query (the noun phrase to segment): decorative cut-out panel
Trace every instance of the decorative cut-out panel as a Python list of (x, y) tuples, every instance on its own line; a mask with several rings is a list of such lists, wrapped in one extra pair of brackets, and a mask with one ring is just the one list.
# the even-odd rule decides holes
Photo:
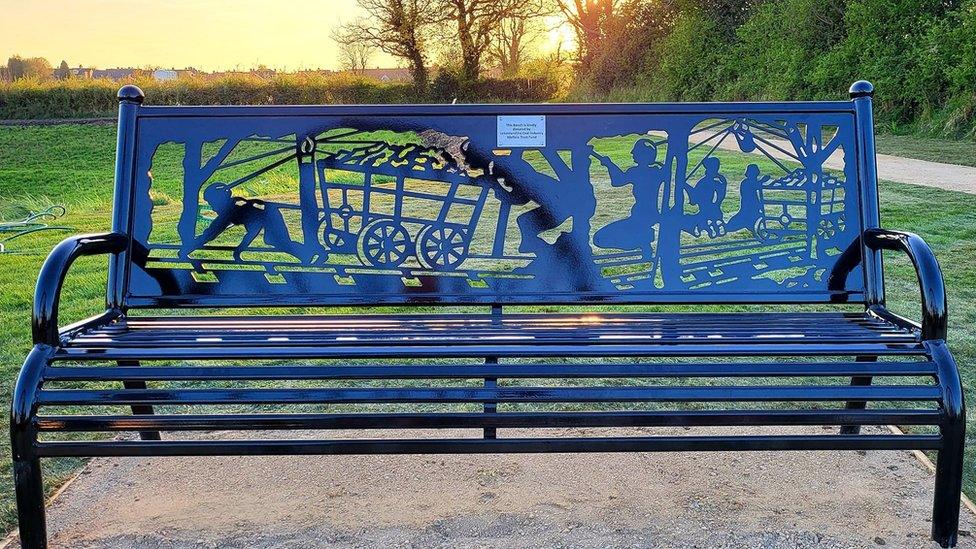
[[(202, 304), (253, 303), (258, 295), (279, 296), (282, 303), (425, 302), (563, 302), (582, 301), (661, 302), (694, 301), (699, 296), (746, 295), (739, 301), (771, 301), (789, 292), (816, 301), (855, 300), (863, 289), (863, 274), (855, 272), (842, 288), (827, 289), (827, 280), (841, 252), (852, 244), (860, 229), (851, 114), (830, 112), (813, 114), (730, 114), (552, 115), (523, 117), (542, 124), (525, 130), (528, 137), (503, 135), (498, 116), (479, 115), (339, 117), (303, 116), (146, 117), (140, 120), (132, 227), (134, 239), (146, 249), (129, 275), (128, 294), (137, 302), (193, 300)], [(527, 146), (498, 146), (501, 139)]]

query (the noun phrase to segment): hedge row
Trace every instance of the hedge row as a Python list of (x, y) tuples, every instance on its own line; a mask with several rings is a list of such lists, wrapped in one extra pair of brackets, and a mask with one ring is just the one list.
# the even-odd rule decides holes
[[(450, 77), (436, 78), (430, 89), (422, 93), (409, 83), (382, 83), (367, 79), (341, 75), (318, 75), (286, 74), (268, 78), (253, 76), (231, 76), (213, 79), (187, 78), (161, 82), (146, 78), (131, 80), (145, 91), (147, 105), (222, 105), (361, 104), (447, 102), (452, 100), (490, 102), (538, 102), (550, 100), (556, 86), (543, 79), (488, 79), (464, 86)], [(117, 111), (116, 92), (123, 83), (107, 80), (89, 80), (73, 79), (64, 81), (21, 80), (0, 86), (0, 119), (36, 119), (110, 117)]]

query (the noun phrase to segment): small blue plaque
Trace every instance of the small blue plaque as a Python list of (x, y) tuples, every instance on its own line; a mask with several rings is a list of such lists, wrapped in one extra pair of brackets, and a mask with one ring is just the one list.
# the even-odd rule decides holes
[(510, 115), (510, 116), (497, 116), (497, 147), (546, 147), (546, 115)]

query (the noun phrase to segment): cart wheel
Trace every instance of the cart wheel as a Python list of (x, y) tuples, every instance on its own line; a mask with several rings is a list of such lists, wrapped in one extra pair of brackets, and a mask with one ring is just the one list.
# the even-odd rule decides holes
[(322, 235), (325, 246), (330, 252), (337, 253), (356, 253), (355, 246), (355, 235), (348, 232), (337, 229), (333, 227), (326, 227), (323, 231)]
[(762, 219), (756, 221), (754, 229), (754, 234), (759, 241), (764, 243), (770, 241), (778, 240), (778, 235), (770, 231), (767, 227), (764, 220)]
[(400, 223), (390, 220), (377, 220), (365, 226), (361, 231), (359, 237), (359, 255), (361, 260), (370, 265), (377, 267), (394, 268), (403, 263), (408, 256), (412, 254), (412, 248), (409, 233)]
[(449, 270), (455, 270), (467, 258), (469, 244), (466, 232), (460, 228), (448, 226), (435, 226), (431, 225), (424, 228), (418, 236), (418, 259), (423, 266), (430, 269)]

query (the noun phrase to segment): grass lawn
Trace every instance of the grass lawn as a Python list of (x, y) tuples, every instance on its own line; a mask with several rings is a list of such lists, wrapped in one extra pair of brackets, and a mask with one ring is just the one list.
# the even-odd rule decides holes
[(976, 166), (976, 141), (970, 140), (956, 140), (885, 134), (876, 135), (876, 146), (879, 153), (937, 162), (971, 166)]
[[(53, 204), (64, 204), (69, 212), (62, 222), (78, 232), (106, 231), (109, 227), (115, 132), (112, 126), (66, 126), (42, 127), (0, 127), (0, 219), (14, 220)], [(935, 249), (945, 269), (950, 295), (950, 344), (962, 368), (967, 393), (972, 403), (976, 376), (976, 269), (976, 196), (908, 185), (883, 183), (881, 195), (884, 225), (888, 227), (916, 231), (925, 237)], [(45, 232), (8, 242), (9, 253), (0, 254), (0, 323), (6, 328), (0, 331), (0, 403), (6, 409), (16, 374), (29, 347), (30, 306), (36, 274), (48, 250), (69, 233)], [(66, 284), (61, 321), (65, 323), (100, 311), (104, 300), (105, 264), (104, 258), (84, 258), (76, 263)], [(913, 271), (904, 258), (892, 256), (888, 264), (889, 301), (894, 309), (917, 318), (918, 300)], [(0, 443), (0, 530), (6, 531), (15, 521), (6, 421)], [(80, 460), (49, 460), (44, 462), (48, 490), (52, 490), (80, 464)], [(966, 489), (972, 495), (976, 490), (976, 473), (971, 466), (966, 468)], [(976, 444), (971, 444), (968, 451), (969, 463), (976, 457)], [(970, 425), (970, 440), (976, 441), (976, 426)], [(917, 154), (900, 153), (920, 158), (928, 153), (921, 149)], [(976, 422), (976, 414), (970, 414), (971, 421)]]

